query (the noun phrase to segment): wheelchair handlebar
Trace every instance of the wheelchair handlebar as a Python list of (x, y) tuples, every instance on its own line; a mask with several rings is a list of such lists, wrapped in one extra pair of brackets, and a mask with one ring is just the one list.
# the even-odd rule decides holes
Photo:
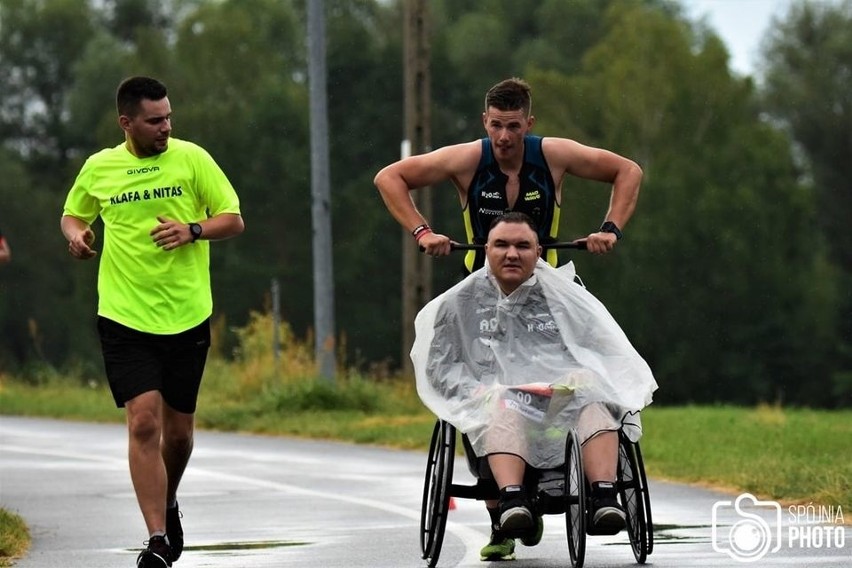
[[(587, 243), (585, 238), (567, 242), (557, 242), (541, 244), (542, 249), (564, 249), (587, 250)], [(482, 250), (485, 248), (485, 244), (476, 244), (462, 243), (451, 241), (451, 251), (459, 251)], [(419, 247), (420, 252), (425, 252), (425, 248), (422, 246)]]
[[(541, 244), (542, 249), (566, 249), (587, 250), (587, 244), (585, 239), (579, 239), (579, 240), (568, 242), (558, 242)], [(479, 244), (472, 244), (451, 242), (451, 250), (480, 250), (485, 248), (485, 245)]]

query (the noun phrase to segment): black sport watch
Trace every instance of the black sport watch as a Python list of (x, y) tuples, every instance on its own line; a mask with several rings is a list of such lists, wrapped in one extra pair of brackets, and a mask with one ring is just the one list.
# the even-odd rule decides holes
[(189, 228), (192, 238), (193, 243), (201, 237), (202, 233), (202, 226), (197, 223), (190, 223)]
[(616, 236), (617, 240), (621, 240), (623, 236), (622, 232), (614, 222), (610, 221), (605, 221), (601, 226), (599, 232), (608, 232), (613, 234)]

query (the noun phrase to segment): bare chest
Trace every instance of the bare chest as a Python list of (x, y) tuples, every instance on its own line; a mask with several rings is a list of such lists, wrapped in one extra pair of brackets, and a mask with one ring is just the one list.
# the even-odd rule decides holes
[(520, 184), (518, 172), (511, 172), (505, 175), (507, 176), (505, 188), (506, 199), (509, 209), (514, 209), (520, 190)]

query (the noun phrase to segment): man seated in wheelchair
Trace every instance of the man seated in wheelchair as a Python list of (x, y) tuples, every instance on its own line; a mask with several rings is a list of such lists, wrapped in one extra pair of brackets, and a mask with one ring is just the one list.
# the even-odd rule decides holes
[(625, 526), (625, 513), (617, 500), (616, 479), (620, 428), (635, 442), (642, 435), (638, 412), (651, 402), (656, 383), (651, 371), (604, 306), (575, 279), (573, 262), (556, 269), (540, 259), (541, 251), (532, 219), (521, 213), (508, 213), (493, 222), (486, 246), (486, 265), (426, 305), (416, 317), (416, 338), (411, 353), (420, 398), (435, 414), (465, 434), (476, 456), (486, 459), (499, 491), (499, 501), (486, 501), (493, 528), (491, 541), (482, 551), (483, 559), (514, 558), (514, 537), (520, 536), (526, 545), (537, 544), (541, 537), (541, 521), (523, 484), (527, 466), (543, 470), (557, 468), (565, 462), (565, 444), (570, 429), (576, 429), (580, 438), (586, 479), (591, 489), (589, 507), (590, 532), (615, 534)]

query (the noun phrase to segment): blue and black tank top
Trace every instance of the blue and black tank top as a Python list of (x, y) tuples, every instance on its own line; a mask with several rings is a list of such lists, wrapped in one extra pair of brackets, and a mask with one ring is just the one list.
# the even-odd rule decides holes
[[(538, 229), (538, 236), (541, 243), (554, 242), (558, 232), (560, 210), (556, 200), (556, 186), (542, 151), (542, 137), (527, 135), (524, 140), (524, 159), (519, 175), (519, 192), (513, 208), (509, 207), (506, 192), (508, 177), (501, 170), (494, 156), (490, 139), (482, 138), (482, 153), (479, 164), (467, 192), (467, 203), (463, 213), (468, 242), (482, 244), (486, 243), (488, 230), (493, 220), (509, 211), (520, 211), (531, 217)], [(485, 258), (484, 251), (471, 251), (465, 258), (465, 270), (472, 272), (484, 266)], [(544, 250), (542, 256), (554, 267), (557, 263), (556, 250)]]

